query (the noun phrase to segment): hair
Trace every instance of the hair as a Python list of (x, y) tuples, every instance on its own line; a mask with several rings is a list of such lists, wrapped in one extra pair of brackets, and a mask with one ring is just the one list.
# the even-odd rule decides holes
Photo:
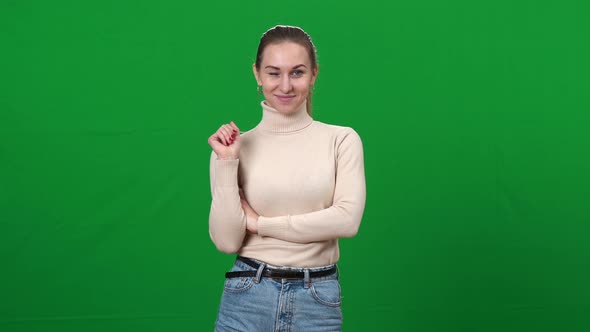
[[(312, 72), (317, 70), (317, 50), (310, 37), (304, 30), (296, 26), (280, 25), (276, 25), (265, 32), (261, 37), (257, 51), (255, 65), (257, 71), (260, 71), (263, 51), (269, 44), (278, 44), (284, 42), (293, 42), (305, 47), (309, 56), (312, 68)], [(308, 114), (312, 115), (312, 91), (310, 88), (307, 98), (306, 105)]]

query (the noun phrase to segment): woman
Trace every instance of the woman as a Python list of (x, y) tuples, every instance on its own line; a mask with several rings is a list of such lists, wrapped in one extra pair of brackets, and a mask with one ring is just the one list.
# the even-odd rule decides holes
[(213, 150), (210, 167), (212, 199), (209, 222), (210, 237), (220, 251), (239, 254), (235, 263), (227, 276), (216, 323), (216, 331), (340, 331), (342, 322), (340, 292), (336, 264), (339, 258), (338, 238), (355, 236), (359, 227), (365, 204), (365, 181), (362, 142), (354, 129), (314, 121), (311, 116), (311, 97), (319, 69), (316, 59), (316, 50), (308, 34), (298, 27), (276, 26), (263, 33), (253, 68), (259, 91), (266, 99), (261, 102), (262, 120), (255, 128), (242, 134), (234, 122), (222, 125), (208, 140)]

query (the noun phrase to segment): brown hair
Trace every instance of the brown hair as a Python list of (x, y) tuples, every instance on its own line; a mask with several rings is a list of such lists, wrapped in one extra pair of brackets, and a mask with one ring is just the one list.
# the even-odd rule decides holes
[[(257, 52), (255, 64), (257, 71), (260, 71), (260, 67), (261, 65), (263, 52), (267, 45), (272, 44), (277, 44), (283, 42), (293, 42), (305, 47), (309, 56), (313, 72), (317, 69), (317, 52), (315, 46), (312, 41), (310, 36), (302, 29), (296, 26), (276, 25), (265, 32), (262, 36), (260, 40)], [(312, 90), (310, 89), (307, 99), (306, 105), (308, 114), (312, 115), (312, 103), (311, 99), (312, 95)]]

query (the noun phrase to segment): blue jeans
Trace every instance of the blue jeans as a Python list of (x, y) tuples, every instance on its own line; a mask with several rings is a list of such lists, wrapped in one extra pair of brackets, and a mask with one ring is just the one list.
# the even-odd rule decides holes
[[(286, 331), (292, 332), (301, 331), (309, 332), (318, 331), (341, 331), (342, 320), (340, 287), (337, 272), (327, 276), (315, 278), (310, 278), (306, 283), (304, 279), (276, 279), (263, 277), (259, 280), (253, 277), (226, 278), (224, 289), (214, 331), (220, 332), (229, 331), (257, 332)], [(250, 271), (255, 269), (240, 261), (236, 261), (231, 271)], [(333, 266), (307, 269), (311, 272), (327, 269)], [(269, 266), (273, 268), (282, 268), (299, 271), (305, 269)]]

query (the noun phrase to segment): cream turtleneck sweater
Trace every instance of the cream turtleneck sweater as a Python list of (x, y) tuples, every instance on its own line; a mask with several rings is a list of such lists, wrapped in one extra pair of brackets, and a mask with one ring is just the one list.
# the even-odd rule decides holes
[[(262, 101), (262, 120), (255, 128), (241, 135), (241, 145), (238, 160), (219, 160), (213, 151), (211, 158), (210, 170), (212, 201), (209, 219), (210, 237), (220, 251), (258, 259), (273, 265), (301, 267), (315, 267), (336, 263), (339, 258), (338, 238), (354, 236), (358, 230), (364, 210), (366, 194), (362, 140), (352, 128), (325, 124), (314, 120), (307, 114), (305, 103), (293, 114), (282, 114)], [(246, 216), (241, 206), (239, 192), (240, 187), (251, 207), (260, 215), (258, 223), (258, 234), (251, 234), (246, 231)]]

